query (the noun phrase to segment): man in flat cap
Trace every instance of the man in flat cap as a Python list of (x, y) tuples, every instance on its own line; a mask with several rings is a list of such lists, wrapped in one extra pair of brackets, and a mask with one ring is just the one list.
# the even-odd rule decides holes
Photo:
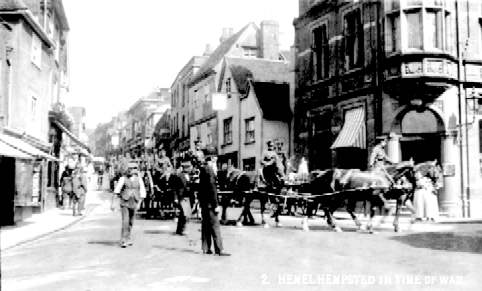
[(120, 245), (123, 248), (133, 244), (131, 234), (136, 212), (140, 205), (142, 200), (146, 197), (146, 192), (143, 180), (139, 177), (138, 166), (136, 162), (129, 162), (127, 171), (119, 180), (114, 191), (114, 195), (112, 200), (111, 209), (114, 210), (114, 197), (117, 195), (120, 199), (120, 206), (122, 218), (122, 225)]

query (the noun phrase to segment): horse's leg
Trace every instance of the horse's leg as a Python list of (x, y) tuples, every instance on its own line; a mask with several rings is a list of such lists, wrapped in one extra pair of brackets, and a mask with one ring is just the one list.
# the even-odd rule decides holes
[(258, 196), (260, 203), (260, 207), (261, 221), (262, 225), (266, 228), (269, 228), (269, 224), (266, 223), (265, 215), (266, 205), (267, 204), (269, 200), (267, 194), (263, 194), (259, 193)]
[(356, 204), (356, 200), (352, 199), (354, 200), (349, 200), (347, 204), (347, 209), (346, 207), (347, 212), (348, 212), (355, 223), (357, 227), (357, 230), (360, 231), (361, 229), (361, 223), (358, 219), (355, 213)]
[(399, 215), (400, 209), (402, 202), (401, 198), (398, 198), (396, 201), (395, 214), (394, 223), (393, 221), (394, 231), (397, 232), (399, 231)]
[(231, 198), (226, 196), (228, 195), (223, 195), (221, 202), (222, 209), (221, 220), (221, 224), (226, 224), (227, 222), (227, 212), (228, 204), (230, 199)]
[(374, 200), (370, 201), (370, 215), (367, 227), (368, 232), (372, 234), (374, 233), (373, 226), (373, 219), (375, 215), (375, 212), (377, 207), (373, 201)]
[(326, 218), (328, 225), (330, 225), (334, 231), (338, 232), (342, 232), (342, 229), (338, 226), (336, 225), (335, 220), (332, 214), (333, 211), (328, 207), (324, 207), (323, 209), (325, 213)]

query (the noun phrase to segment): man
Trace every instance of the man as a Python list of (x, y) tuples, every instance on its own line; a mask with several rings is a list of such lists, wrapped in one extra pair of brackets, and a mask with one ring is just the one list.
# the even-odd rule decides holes
[(202, 249), (204, 254), (212, 254), (211, 247), (212, 240), (214, 243), (214, 250), (216, 255), (223, 256), (229, 256), (230, 254), (223, 252), (222, 237), (221, 239), (220, 225), (218, 217), (219, 209), (216, 184), (216, 176), (214, 164), (215, 160), (211, 156), (207, 156), (204, 160), (202, 156), (198, 155), (195, 163), (199, 168), (199, 187), (198, 198), (201, 209), (202, 218), (201, 231)]
[(164, 149), (160, 149), (159, 156), (157, 163), (158, 170), (163, 174), (166, 170), (168, 167), (172, 167), (172, 164), (169, 158), (168, 156), (167, 158), (166, 152)]
[[(146, 197), (146, 192), (144, 184), (138, 173), (138, 167), (137, 163), (130, 162), (128, 165), (127, 173), (122, 176), (119, 180), (114, 191), (115, 195), (120, 197), (120, 206), (122, 218), (122, 225), (120, 245), (123, 248), (133, 245), (131, 234), (136, 211), (140, 206), (142, 199)], [(113, 194), (111, 206), (111, 209), (114, 210), (114, 200), (115, 196)]]
[(186, 176), (188, 173), (185, 167), (181, 173), (176, 173), (172, 167), (168, 167), (165, 174), (168, 182), (168, 186), (174, 198), (174, 206), (179, 210), (178, 217), (176, 232), (175, 233), (179, 235), (186, 235), (186, 226), (191, 214), (190, 193)]
[(278, 154), (275, 150), (274, 143), (273, 141), (269, 140), (267, 143), (267, 148), (263, 153), (262, 157), (261, 162), (263, 169), (267, 168), (271, 166), (276, 166), (276, 173), (277, 179), (281, 180), (284, 174), (283, 172), (284, 170), (283, 168), (281, 159)]
[(79, 163), (73, 173), (72, 177), (73, 195), (71, 196), (73, 201), (73, 216), (82, 215), (81, 210), (83, 209), (85, 200), (85, 196), (87, 192), (88, 186), (88, 180), (83, 170), (81, 165)]
[(62, 209), (64, 209), (68, 206), (68, 202), (72, 202), (73, 189), (73, 185), (72, 180), (73, 170), (70, 166), (66, 166), (65, 170), (63, 171), (60, 179), (60, 183), (62, 195)]
[(384, 171), (386, 163), (387, 164), (392, 164), (394, 163), (390, 160), (385, 151), (385, 148), (387, 144), (387, 140), (383, 139), (373, 148), (369, 158), (369, 168), (373, 170), (382, 170)]

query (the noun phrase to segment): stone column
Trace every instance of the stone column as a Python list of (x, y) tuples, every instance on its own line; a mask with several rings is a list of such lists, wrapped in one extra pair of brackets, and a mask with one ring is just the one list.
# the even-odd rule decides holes
[(389, 158), (390, 158), (392, 162), (397, 163), (401, 161), (401, 154), (400, 139), (400, 135), (394, 133), (390, 133), (387, 144), (387, 154)]
[(450, 217), (461, 217), (461, 196), (460, 198), (461, 190), (461, 184), (459, 153), (457, 142), (457, 138), (456, 133), (442, 136), (441, 140), (442, 144), (442, 151), (441, 162), (444, 169), (444, 175), (443, 180), (444, 184), (443, 188), (439, 191), (439, 195), (438, 199), (440, 207), (440, 212)]

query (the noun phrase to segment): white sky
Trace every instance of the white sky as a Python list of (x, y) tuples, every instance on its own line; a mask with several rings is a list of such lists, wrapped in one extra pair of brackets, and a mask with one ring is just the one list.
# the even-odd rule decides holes
[(233, 27), (235, 32), (251, 21), (259, 25), (260, 21), (266, 19), (273, 19), (279, 21), (281, 49), (288, 49), (294, 43), (294, 29), (291, 21), (298, 15), (298, 0), (63, 0), (70, 27), (69, 40), (70, 92), (66, 101), (67, 105), (78, 105), (85, 106), (87, 111), (87, 127), (92, 128), (101, 122), (107, 122), (117, 113), (128, 108), (139, 98), (146, 95), (157, 87), (170, 87), (178, 72), (193, 55), (202, 55), (208, 42), (213, 50), (219, 43), (219, 39), (223, 27)]

